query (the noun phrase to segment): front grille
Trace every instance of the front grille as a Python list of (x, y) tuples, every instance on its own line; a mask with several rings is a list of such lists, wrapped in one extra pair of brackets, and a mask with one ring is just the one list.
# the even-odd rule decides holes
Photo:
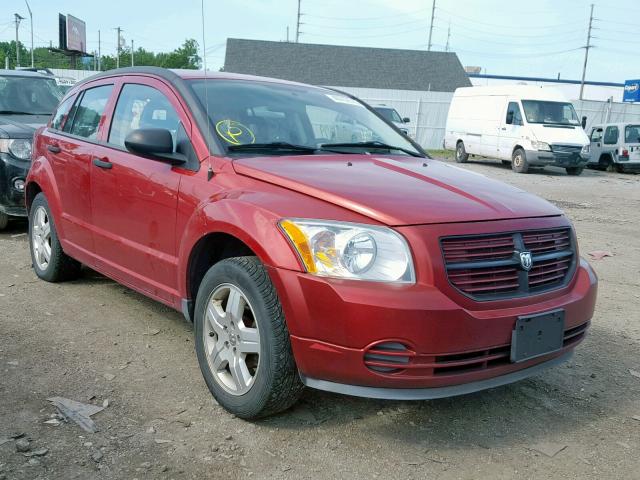
[(578, 154), (581, 152), (582, 146), (575, 145), (557, 144), (552, 144), (551, 149), (554, 153), (567, 154)]
[[(510, 364), (511, 344), (506, 344), (474, 351), (460, 353), (439, 355), (419, 354), (402, 344), (394, 342), (382, 342), (369, 347), (364, 354), (364, 363), (367, 368), (378, 374), (400, 376), (404, 375), (415, 376), (447, 376), (468, 373), (497, 367)], [(583, 339), (589, 325), (589, 321), (578, 326), (566, 329), (564, 333), (563, 348), (573, 346)]]
[[(563, 286), (569, 280), (575, 264), (575, 249), (570, 228), (497, 234), (441, 238), (441, 245), (448, 278), (451, 284), (462, 293), (477, 300), (488, 300), (514, 297), (547, 291)], [(531, 253), (532, 264), (527, 272), (521, 258), (521, 253)]]

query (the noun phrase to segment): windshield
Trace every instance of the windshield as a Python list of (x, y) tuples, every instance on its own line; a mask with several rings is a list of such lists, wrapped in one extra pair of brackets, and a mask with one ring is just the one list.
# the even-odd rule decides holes
[(522, 100), (522, 104), (525, 112), (525, 116), (528, 123), (563, 125), (569, 125), (576, 126), (580, 124), (576, 113), (572, 104), (568, 102), (540, 101), (534, 100)]
[(62, 97), (62, 92), (56, 85), (55, 80), (44, 77), (0, 76), (0, 111), (8, 113), (12, 112), (35, 115), (40, 114), (45, 115), (49, 115), (54, 111)]
[(375, 110), (380, 114), (387, 120), (393, 122), (399, 123), (403, 123), (403, 122), (396, 110), (392, 108), (382, 107), (374, 107)]
[[(188, 81), (204, 106), (208, 99), (208, 111), (215, 132), (227, 149), (233, 147), (230, 151), (247, 151), (236, 147), (241, 145), (282, 143), (319, 149), (323, 144), (344, 143), (377, 142), (419, 153), (412, 145), (386, 123), (359, 102), (341, 93), (316, 87), (241, 80), (196, 79)], [(282, 148), (282, 154), (292, 153)]]
[(625, 128), (625, 143), (640, 143), (640, 125), (627, 125)]

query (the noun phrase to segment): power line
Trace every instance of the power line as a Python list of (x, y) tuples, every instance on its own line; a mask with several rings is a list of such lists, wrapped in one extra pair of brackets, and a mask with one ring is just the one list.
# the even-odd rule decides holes
[[(458, 14), (439, 7), (438, 6), (438, 10), (447, 14), (448, 15), (461, 21), (471, 23), (475, 25), (483, 25), (491, 27), (506, 28), (513, 27), (513, 24), (500, 24), (482, 21), (459, 15)], [(518, 30), (523, 29), (545, 29), (562, 28), (568, 25), (578, 24), (582, 22), (576, 21), (571, 22), (565, 22), (561, 24), (549, 25), (518, 25)]]
[(363, 21), (380, 20), (394, 18), (409, 16), (412, 16), (420, 12), (424, 12), (428, 10), (427, 8), (423, 8), (414, 11), (401, 13), (397, 14), (373, 17), (342, 17), (322, 16), (310, 14), (305, 14), (305, 16), (315, 18), (328, 20), (351, 21)]

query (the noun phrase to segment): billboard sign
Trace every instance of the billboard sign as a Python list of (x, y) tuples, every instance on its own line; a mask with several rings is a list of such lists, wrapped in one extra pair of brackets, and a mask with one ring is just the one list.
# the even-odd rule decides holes
[(640, 80), (626, 80), (625, 83), (623, 97), (623, 102), (640, 102)]
[(75, 51), (83, 53), (86, 53), (86, 26), (85, 22), (69, 14), (68, 13), (66, 21), (66, 49), (70, 51)]

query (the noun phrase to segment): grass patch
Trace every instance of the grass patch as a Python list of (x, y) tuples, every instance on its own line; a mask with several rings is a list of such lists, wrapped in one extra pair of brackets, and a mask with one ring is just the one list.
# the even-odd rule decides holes
[(451, 150), (435, 149), (429, 149), (425, 151), (434, 158), (439, 159), (454, 159), (455, 151)]

